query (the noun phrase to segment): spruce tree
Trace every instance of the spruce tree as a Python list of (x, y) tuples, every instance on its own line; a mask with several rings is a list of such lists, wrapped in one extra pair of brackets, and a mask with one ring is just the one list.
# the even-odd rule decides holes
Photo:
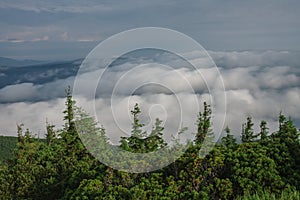
[(262, 120), (260, 124), (260, 130), (259, 137), (260, 135), (260, 140), (264, 145), (268, 139), (268, 131), (267, 122), (263, 120)]
[(209, 105), (205, 102), (204, 101), (203, 107), (204, 109), (202, 114), (200, 111), (198, 116), (197, 123), (197, 129), (196, 138), (195, 140), (196, 144), (202, 144), (204, 140), (207, 135), (212, 135), (211, 124), (211, 113), (212, 113), (210, 105)]
[(232, 149), (237, 145), (236, 140), (232, 134), (231, 135), (231, 131), (228, 126), (225, 128), (226, 136), (221, 139), (222, 143), (226, 148), (231, 149)]
[(248, 115), (246, 123), (245, 122), (242, 126), (242, 132), (241, 136), (242, 142), (248, 142), (253, 141), (253, 139), (257, 136), (255, 136), (253, 128), (254, 124), (252, 121), (252, 117)]
[(130, 137), (122, 137), (120, 143), (121, 143), (120, 147), (124, 150), (125, 150), (137, 153), (145, 153), (154, 151), (164, 147), (167, 145), (163, 138), (163, 133), (164, 127), (160, 124), (162, 124), (162, 120), (156, 119), (155, 124), (149, 136), (147, 138), (147, 132), (142, 130), (142, 127), (145, 125), (141, 123), (138, 117), (141, 112), (140, 108), (139, 108), (138, 104), (135, 104), (134, 108), (131, 112), (133, 119), (132, 128)]

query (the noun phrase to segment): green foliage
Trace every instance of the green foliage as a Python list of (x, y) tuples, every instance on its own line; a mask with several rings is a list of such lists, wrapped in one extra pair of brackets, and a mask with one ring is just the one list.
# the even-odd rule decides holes
[(229, 127), (226, 127), (225, 131), (227, 135), (221, 139), (221, 144), (222, 144), (229, 150), (227, 151), (233, 150), (237, 147), (237, 143), (236, 140), (233, 135), (230, 134), (230, 130)]
[(272, 159), (267, 156), (268, 149), (260, 145), (259, 143), (254, 142), (252, 143), (246, 143), (239, 146), (232, 156), (230, 166), (231, 170), (232, 178), (234, 185), (236, 191), (240, 191), (244, 194), (251, 193), (265, 189), (276, 193), (283, 189), (284, 183), (281, 178), (277, 169), (275, 163)]
[[(95, 159), (92, 154), (103, 150), (108, 160), (112, 151), (105, 151), (109, 143), (104, 127), (99, 127), (95, 120), (80, 108), (76, 107), (75, 103), (68, 88), (66, 92), (67, 96), (64, 113), (65, 127), (59, 131), (52, 125), (46, 124), (47, 132), (45, 140), (40, 140), (33, 137), (29, 130), (23, 131), (23, 124), (17, 127), (18, 138), (0, 137), (0, 146), (5, 148), (2, 152), (2, 159), (6, 160), (0, 164), (0, 198), (5, 199), (166, 199), (266, 199), (299, 199), (300, 171), (300, 151), (299, 132), (290, 118), (286, 118), (281, 112), (279, 116), (279, 127), (277, 132), (269, 134), (266, 121), (262, 121), (260, 125), (260, 132), (256, 135), (253, 130), (254, 124), (249, 116), (242, 130), (242, 141), (239, 145), (228, 127), (224, 131), (228, 134), (204, 157), (199, 157), (199, 150), (208, 136), (212, 140), (214, 136), (211, 127), (211, 107), (204, 102), (204, 110), (200, 113), (196, 124), (198, 129), (196, 139), (179, 159), (162, 169), (149, 173), (139, 174), (120, 172), (104, 165)], [(171, 147), (167, 145), (163, 138), (164, 127), (161, 120), (156, 119), (151, 132), (147, 134), (143, 129), (144, 125), (140, 121), (139, 116), (141, 111), (137, 103), (131, 112), (133, 119), (131, 136), (122, 138), (120, 142), (120, 148), (135, 153), (141, 153), (152, 152), (162, 148), (167, 148), (171, 153), (173, 148), (181, 146), (174, 141), (175, 145)], [(90, 147), (88, 152), (82, 141)], [(160, 162), (161, 157), (152, 162)], [(13, 154), (8, 153), (14, 148)], [(183, 129), (180, 134), (185, 134)]]
[(290, 118), (288, 119), (280, 112), (279, 119), (279, 130), (271, 135), (271, 140), (267, 145), (269, 148), (269, 155), (275, 162), (277, 166), (279, 172), (283, 179), (286, 183), (295, 187), (299, 190), (300, 188), (300, 149), (299, 136), (299, 132), (295, 126)]
[(131, 130), (132, 134), (130, 137), (122, 137), (120, 143), (121, 143), (120, 147), (124, 150), (136, 153), (143, 153), (152, 152), (167, 146), (167, 145), (163, 138), (163, 133), (164, 127), (161, 126), (162, 122), (161, 120), (157, 119), (156, 118), (155, 125), (152, 130), (150, 135), (147, 138), (147, 134), (146, 132), (141, 129), (145, 125), (141, 123), (140, 122), (138, 116), (141, 112), (140, 108), (139, 108), (138, 104), (135, 104), (134, 109), (130, 112), (133, 116), (132, 131)]
[(96, 199), (100, 197), (102, 195), (104, 187), (102, 182), (100, 180), (94, 179), (88, 179), (90, 180), (85, 179), (83, 180), (82, 180), (79, 186), (72, 195), (70, 199)]
[(242, 126), (242, 132), (241, 136), (242, 142), (249, 142), (253, 140), (256, 136), (255, 136), (253, 128), (254, 124), (252, 121), (252, 119), (249, 115), (249, 117), (247, 117), (247, 121)]
[(0, 151), (1, 149), (0, 156), (0, 163), (4, 161), (13, 156), (13, 149), (16, 147), (17, 143), (17, 137), (1, 136), (0, 137)]
[(273, 194), (275, 193), (270, 193), (265, 191), (250, 195), (249, 195), (242, 197), (237, 198), (237, 200), (300, 200), (300, 193), (297, 191), (287, 190), (283, 190), (281, 194), (277, 195)]
[(268, 140), (268, 133), (269, 133), (268, 131), (267, 122), (263, 120), (264, 121), (261, 121), (260, 127), (260, 131), (259, 135), (260, 137), (261, 143), (266, 144)]
[(198, 128), (196, 136), (196, 144), (202, 144), (205, 138), (208, 134), (212, 135), (211, 124), (211, 115), (212, 111), (209, 105), (205, 102), (204, 101), (203, 109), (204, 107), (203, 113), (201, 112), (199, 113), (197, 123), (197, 128)]

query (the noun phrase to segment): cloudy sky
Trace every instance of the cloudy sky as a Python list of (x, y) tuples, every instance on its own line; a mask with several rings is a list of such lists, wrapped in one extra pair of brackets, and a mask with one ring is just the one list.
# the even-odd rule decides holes
[[(70, 0), (64, 1), (26, 0), (0, 0), (0, 57), (42, 60), (57, 63), (38, 67), (12, 66), (0, 67), (0, 134), (15, 135), (16, 123), (23, 123), (34, 132), (43, 134), (46, 119), (60, 128), (64, 103), (64, 87), (73, 84), (75, 78), (83, 81), (81, 91), (85, 92), (89, 85), (89, 81), (98, 79), (93, 71), (75, 76), (81, 60), (71, 61), (61, 65), (55, 61), (80, 59), (85, 57), (98, 43), (119, 32), (134, 28), (151, 26), (169, 28), (179, 31), (193, 38), (206, 49), (218, 67), (220, 74), (216, 73), (210, 64), (204, 71), (205, 81), (184, 63), (170, 54), (159, 52), (146, 52), (128, 55), (108, 70), (102, 81), (106, 90), (101, 90), (96, 97), (96, 107), (102, 124), (110, 127), (114, 116), (108, 115), (110, 103), (107, 98), (107, 89), (110, 93), (117, 83), (119, 89), (116, 93), (114, 108), (120, 111), (118, 124), (126, 130), (126, 124), (130, 124), (128, 116), (129, 107), (133, 107), (134, 102), (139, 102), (144, 110), (144, 121), (150, 128), (154, 115), (177, 122), (172, 116), (179, 116), (175, 108), (178, 108), (178, 102), (170, 95), (172, 86), (179, 98), (187, 91), (185, 84), (187, 79), (196, 93), (187, 93), (182, 104), (185, 109), (185, 120), (194, 125), (196, 115), (194, 107), (189, 107), (195, 98), (201, 102), (210, 98), (205, 84), (214, 84), (221, 74), (225, 87), (227, 112), (224, 126), (228, 125), (236, 136), (241, 133), (241, 124), (248, 115), (253, 116), (258, 131), (258, 122), (263, 119), (267, 120), (271, 131), (277, 130), (277, 114), (281, 111), (293, 118), (300, 128), (300, 20), (300, 2), (296, 0), (259, 0), (247, 1), (229, 0), (225, 1), (217, 0), (171, 0), (163, 1), (159, 0), (147, 1), (134, 0), (126, 1), (84, 1)], [(210, 61), (208, 57), (203, 58), (199, 52), (186, 52), (189, 60), (205, 67)], [(91, 104), (93, 100), (82, 94), (78, 99), (78, 103), (82, 106)], [(142, 88), (146, 77), (147, 81), (158, 82), (168, 89), (150, 85)], [(133, 95), (131, 88), (141, 87)], [(221, 116), (222, 112), (215, 110), (215, 117)], [(165, 68), (162, 64), (173, 68)], [(94, 110), (88, 108), (89, 113)]]
[(86, 0), (88, 1), (70, 0), (63, 1), (57, 0), (50, 1), (42, 0), (0, 0), (0, 55), (8, 57), (21, 58), (50, 59), (49, 60), (78, 58), (83, 57), (99, 42), (114, 34), (130, 29), (139, 27), (150, 26), (170, 28), (185, 33), (196, 40), (209, 50), (299, 50), (300, 44), (299, 36), (300, 32), (299, 10), (300, 4), (299, 0), (257, 0), (247, 1), (229, 0), (225, 1), (217, 0), (164, 0), (142, 1), (138, 0), (120, 1)]

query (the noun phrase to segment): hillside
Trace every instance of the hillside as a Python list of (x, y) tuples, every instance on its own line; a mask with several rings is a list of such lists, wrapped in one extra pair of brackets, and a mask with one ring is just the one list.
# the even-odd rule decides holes
[(45, 63), (45, 61), (31, 60), (18, 60), (10, 58), (2, 57), (0, 57), (0, 66), (3, 66), (18, 67), (30, 65), (33, 65), (38, 64)]
[[(174, 159), (173, 155), (177, 154), (176, 150), (184, 147), (178, 142), (172, 146), (167, 144), (163, 137), (162, 121), (157, 119), (151, 134), (145, 140), (139, 117), (141, 111), (137, 103), (131, 112), (133, 119), (131, 136), (121, 138), (120, 145), (111, 147), (105, 129), (98, 127), (94, 119), (76, 107), (68, 88), (66, 107), (64, 111), (65, 129), (57, 129), (52, 125), (47, 125), (47, 132), (46, 139), (37, 139), (28, 131), (23, 131), (22, 127), (18, 127), (19, 141), (10, 162), (1, 162), (0, 167), (0, 196), (6, 199), (125, 199), (219, 199), (230, 200), (237, 199), (241, 200), (254, 199), (287, 199), (300, 200), (300, 146), (299, 139), (300, 133), (291, 119), (280, 113), (278, 117), (278, 131), (269, 134), (266, 120), (260, 122), (260, 132), (255, 133), (254, 124), (251, 117), (247, 117), (246, 122), (242, 124), (241, 142), (237, 142), (230, 128), (226, 128), (226, 135), (204, 157), (199, 154), (206, 148), (205, 137), (213, 138), (210, 105), (204, 103), (203, 110), (199, 115), (197, 122), (198, 129), (195, 139), (178, 159)], [(18, 138), (6, 137), (1, 136), (2, 156), (7, 157), (11, 155), (12, 149)], [(135, 158), (136, 153), (143, 156)], [(85, 144), (89, 144), (89, 149), (86, 149)], [(164, 166), (164, 162), (172, 161)], [(156, 171), (152, 166), (160, 168)]]

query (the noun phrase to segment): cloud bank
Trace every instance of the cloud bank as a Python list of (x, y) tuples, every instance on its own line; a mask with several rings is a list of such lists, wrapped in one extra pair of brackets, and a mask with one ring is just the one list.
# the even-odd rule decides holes
[[(118, 120), (119, 129), (130, 130), (130, 111), (127, 106), (132, 108), (135, 102), (140, 103), (142, 110), (142, 122), (146, 124), (146, 129), (150, 130), (156, 117), (160, 117), (168, 127), (176, 127), (179, 119), (173, 116), (179, 116), (178, 103), (172, 94), (172, 89), (184, 99), (181, 106), (185, 108), (184, 122), (190, 126), (194, 126), (196, 115), (193, 100), (197, 99), (200, 103), (211, 100), (204, 80), (195, 75), (194, 71), (181, 62), (182, 66), (178, 65), (175, 70), (169, 71), (165, 66), (156, 64), (158, 61), (166, 65), (178, 62), (165, 54), (160, 54), (153, 60), (140, 56), (133, 59), (123, 58), (108, 70), (99, 83), (104, 87), (98, 85), (95, 102), (96, 110), (92, 109), (88, 106), (87, 111), (93, 114), (95, 110), (100, 123), (112, 130), (108, 135), (116, 143), (119, 137), (112, 133), (119, 131), (113, 125), (113, 120)], [(210, 54), (218, 66), (225, 83), (227, 102), (227, 112), (225, 126), (229, 126), (237, 137), (241, 131), (241, 125), (250, 114), (256, 124), (255, 128), (258, 132), (259, 121), (267, 120), (271, 132), (277, 129), (277, 117), (280, 111), (292, 117), (296, 122), (300, 122), (300, 83), (299, 52), (275, 51), (254, 52), (250, 51), (236, 52), (210, 52)], [(72, 85), (75, 75), (70, 74), (67, 77), (41, 84), (31, 82), (8, 85), (0, 89), (0, 111), (1, 115), (0, 128), (0, 134), (16, 135), (16, 123), (23, 123), (35, 133), (44, 133), (46, 119), (60, 127), (62, 123), (62, 111), (64, 107), (64, 89), (67, 84)], [(89, 81), (98, 78), (93, 71), (77, 77), (86, 82), (80, 89), (83, 95), (90, 88)], [(208, 67), (202, 70), (208, 84), (213, 84), (218, 76)], [(78, 104), (84, 108), (88, 105), (93, 103), (93, 99), (87, 99), (88, 94), (77, 98)], [(112, 108), (110, 107), (111, 103), (110, 92), (117, 81), (121, 81), (116, 91)], [(147, 77), (154, 81), (159, 81), (169, 88), (156, 85), (143, 85)], [(180, 93), (187, 90), (185, 79), (189, 80), (191, 86), (195, 91), (194, 95)], [(193, 51), (188, 56), (207, 67), (207, 59), (193, 57)], [(134, 73), (127, 73), (131, 66), (138, 67)], [(143, 86), (137, 89), (132, 94), (132, 90), (137, 85)], [(117, 117), (110, 114), (111, 108)], [(222, 113), (215, 112), (216, 117)]]

